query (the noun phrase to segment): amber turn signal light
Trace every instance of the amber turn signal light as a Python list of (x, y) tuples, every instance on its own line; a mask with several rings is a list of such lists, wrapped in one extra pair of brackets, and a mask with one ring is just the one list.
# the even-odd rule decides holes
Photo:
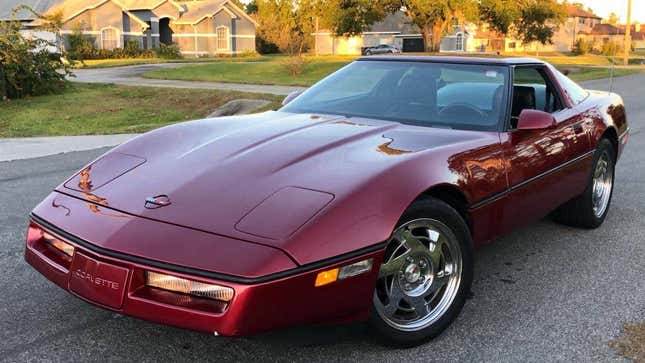
[(323, 271), (319, 273), (318, 274), (316, 278), (315, 285), (315, 287), (323, 286), (336, 281), (338, 276), (339, 269), (338, 268), (334, 268), (334, 269)]
[(362, 274), (368, 272), (372, 269), (373, 260), (372, 258), (364, 260), (337, 268), (332, 269), (320, 272), (317, 275), (315, 283), (315, 287), (323, 286), (336, 281), (341, 280)]

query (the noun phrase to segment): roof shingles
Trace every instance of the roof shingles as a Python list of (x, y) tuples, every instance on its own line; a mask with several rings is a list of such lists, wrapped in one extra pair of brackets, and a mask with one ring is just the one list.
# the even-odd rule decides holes
[[(0, 0), (0, 21), (5, 20), (10, 20), (12, 17), (13, 8), (14, 9), (21, 5), (26, 5), (38, 13), (44, 13), (53, 6), (62, 2), (64, 0)], [(20, 10), (12, 19), (23, 21), (32, 20), (35, 18), (34, 14), (26, 10)]]

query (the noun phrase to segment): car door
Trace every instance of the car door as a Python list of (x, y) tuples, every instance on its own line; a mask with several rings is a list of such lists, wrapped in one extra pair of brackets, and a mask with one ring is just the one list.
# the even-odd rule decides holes
[[(511, 117), (507, 125), (507, 129), (501, 136), (508, 174), (509, 194), (504, 211), (504, 228), (510, 230), (544, 216), (560, 205), (584, 190), (587, 174), (584, 156), (589, 150), (589, 139), (583, 124), (584, 120), (571, 108), (562, 94), (549, 69), (543, 65), (517, 66), (513, 71)], [(516, 130), (519, 114), (526, 108), (541, 110), (552, 114), (556, 120), (556, 127), (542, 130)]]

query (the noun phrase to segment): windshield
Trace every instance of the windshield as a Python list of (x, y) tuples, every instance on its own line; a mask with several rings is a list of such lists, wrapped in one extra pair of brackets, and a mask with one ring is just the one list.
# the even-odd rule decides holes
[(336, 114), (348, 117), (363, 117), (390, 120), (423, 126), (442, 127), (476, 130), (496, 130), (505, 113), (508, 81), (508, 68), (503, 66), (421, 62), (387, 61), (370, 61), (355, 61), (319, 82), (280, 110), (286, 112)]

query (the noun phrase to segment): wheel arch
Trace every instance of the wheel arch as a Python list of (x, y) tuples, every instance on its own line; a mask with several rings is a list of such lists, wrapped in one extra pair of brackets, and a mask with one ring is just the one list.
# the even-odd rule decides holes
[(418, 197), (415, 200), (426, 197), (432, 197), (441, 200), (455, 209), (464, 220), (469, 229), (469, 231), (472, 235), (471, 217), (468, 211), (469, 202), (464, 192), (456, 186), (452, 184), (438, 184), (427, 189)]
[(609, 140), (612, 144), (614, 148), (614, 153), (618, 153), (619, 142), (618, 138), (618, 134), (614, 126), (608, 126), (597, 141), (599, 142), (601, 139), (605, 138)]

